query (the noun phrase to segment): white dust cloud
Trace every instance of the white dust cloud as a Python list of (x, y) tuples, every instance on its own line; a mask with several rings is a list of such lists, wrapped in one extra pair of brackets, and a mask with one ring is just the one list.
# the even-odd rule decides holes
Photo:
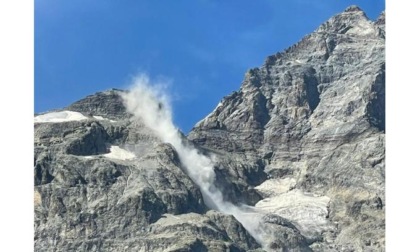
[(214, 184), (215, 178), (215, 173), (213, 169), (215, 161), (214, 157), (208, 157), (202, 154), (192, 146), (183, 141), (179, 131), (172, 121), (172, 115), (168, 98), (163, 91), (164, 83), (154, 83), (152, 84), (148, 76), (143, 74), (134, 79), (134, 83), (129, 92), (122, 95), (128, 111), (133, 114), (135, 118), (141, 120), (148, 128), (152, 129), (155, 133), (163, 142), (171, 144), (175, 148), (186, 171), (189, 176), (199, 187), (202, 193), (207, 206), (223, 213), (233, 215), (247, 230), (257, 241), (263, 245), (269, 240), (266, 231), (260, 225), (262, 215), (253, 210), (250, 206), (240, 207), (224, 200), (222, 193)]

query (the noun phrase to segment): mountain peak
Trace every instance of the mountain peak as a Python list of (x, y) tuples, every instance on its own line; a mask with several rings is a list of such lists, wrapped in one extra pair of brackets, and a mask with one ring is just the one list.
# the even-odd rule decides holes
[(363, 12), (363, 10), (359, 7), (355, 5), (352, 5), (348, 7), (343, 11), (346, 12)]
[(328, 33), (344, 34), (353, 28), (352, 33), (357, 33), (361, 36), (372, 35), (373, 23), (359, 7), (352, 5), (344, 10), (343, 12), (339, 13), (331, 18), (320, 26), (315, 32)]
[(381, 25), (385, 25), (385, 11), (382, 11), (377, 19), (375, 23)]
[(123, 93), (127, 91), (113, 88), (102, 92), (98, 92), (92, 95), (90, 95), (76, 102), (65, 108), (67, 110), (79, 112), (85, 114), (90, 114), (98, 116), (103, 116), (113, 120), (130, 117), (127, 113), (121, 97), (122, 92)]

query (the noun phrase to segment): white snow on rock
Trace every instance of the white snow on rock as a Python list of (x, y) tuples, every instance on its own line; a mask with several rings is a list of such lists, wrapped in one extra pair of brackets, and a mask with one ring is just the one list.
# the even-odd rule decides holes
[(123, 149), (118, 146), (111, 146), (110, 149), (110, 153), (100, 155), (90, 156), (83, 156), (83, 158), (90, 159), (91, 159), (95, 157), (101, 156), (113, 159), (126, 160), (133, 159), (137, 156), (135, 154), (129, 151)]
[(37, 123), (54, 122), (60, 122), (75, 121), (79, 121), (88, 119), (88, 117), (87, 117), (82, 114), (78, 112), (70, 111), (62, 111), (58, 112), (52, 112), (36, 116), (33, 121)]
[(271, 197), (284, 193), (288, 191), (294, 186), (296, 185), (296, 180), (293, 178), (285, 178), (283, 179), (269, 179), (265, 181), (260, 185), (254, 188), (257, 190), (257, 191), (266, 196)]
[(101, 116), (93, 116), (95, 119), (100, 120), (105, 120), (105, 118)]
[(110, 151), (110, 153), (105, 154), (102, 156), (109, 158), (124, 160), (132, 159), (136, 157), (135, 154), (129, 151), (123, 149), (117, 146), (111, 146)]
[(305, 237), (309, 238), (313, 238), (320, 235), (323, 231), (330, 230), (332, 227), (327, 219), (328, 211), (327, 207), (331, 198), (324, 196), (317, 196), (309, 194), (306, 194), (299, 190), (292, 190), (273, 197), (266, 198), (258, 202), (255, 206), (261, 213), (273, 213), (292, 221)]
[(296, 184), (296, 180), (293, 178), (285, 178), (281, 179), (269, 179), (255, 188), (262, 195), (266, 197), (255, 204), (255, 209), (262, 214), (273, 213), (291, 221), (300, 231), (304, 236), (310, 239), (315, 238), (325, 231), (333, 228), (327, 218), (328, 214), (328, 205), (330, 201), (330, 197), (310, 194), (297, 189), (293, 189)]
[(116, 122), (116, 121), (108, 119), (109, 118), (105, 118), (101, 116), (93, 116), (94, 119), (95, 117), (95, 119), (100, 121), (105, 120), (109, 121), (110, 122)]

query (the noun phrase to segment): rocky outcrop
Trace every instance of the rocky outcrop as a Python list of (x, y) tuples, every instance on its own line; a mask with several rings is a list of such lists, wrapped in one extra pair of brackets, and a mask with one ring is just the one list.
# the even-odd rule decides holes
[(323, 24), (316, 30), (288, 49), (268, 57), (262, 66), (248, 71), (239, 90), (225, 97), (211, 114), (198, 123), (183, 141), (206, 155), (214, 157), (215, 187), (222, 192), (224, 200), (246, 208), (249, 218), (260, 218), (265, 232), (272, 234), (269, 241), (259, 244), (233, 216), (209, 209), (199, 188), (188, 175), (179, 155), (173, 146), (163, 142), (140, 120), (133, 120), (127, 111), (121, 96), (125, 91), (115, 89), (97, 93), (74, 103), (62, 110), (81, 114), (72, 120), (49, 120), (38, 118), (34, 127), (34, 171), (35, 251), (385, 251), (385, 56), (385, 12), (375, 21), (370, 21), (359, 7), (352, 6)]
[(104, 92), (99, 92), (93, 95), (88, 96), (85, 98), (72, 104), (65, 109), (72, 111), (76, 111), (84, 113), (88, 115), (104, 116), (110, 119), (126, 119), (131, 116), (127, 113), (122, 99), (120, 93), (125, 91), (117, 89), (112, 89)]

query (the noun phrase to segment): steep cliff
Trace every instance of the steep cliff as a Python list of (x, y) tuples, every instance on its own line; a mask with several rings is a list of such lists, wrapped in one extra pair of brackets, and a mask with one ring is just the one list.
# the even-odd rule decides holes
[[(197, 144), (224, 157), (220, 162), (223, 172), (234, 177), (236, 173), (249, 186), (249, 191), (256, 190), (265, 198), (255, 205), (268, 210), (294, 222), (306, 238), (314, 242), (310, 247), (315, 250), (337, 250), (344, 248), (362, 251), (369, 249), (384, 250), (385, 170), (384, 166), (385, 146), (385, 12), (375, 22), (368, 19), (362, 10), (355, 6), (351, 6), (341, 13), (333, 17), (299, 42), (282, 52), (268, 57), (262, 66), (248, 71), (240, 89), (223, 99), (213, 112), (195, 126), (188, 138)], [(306, 194), (316, 195), (310, 200)]]

